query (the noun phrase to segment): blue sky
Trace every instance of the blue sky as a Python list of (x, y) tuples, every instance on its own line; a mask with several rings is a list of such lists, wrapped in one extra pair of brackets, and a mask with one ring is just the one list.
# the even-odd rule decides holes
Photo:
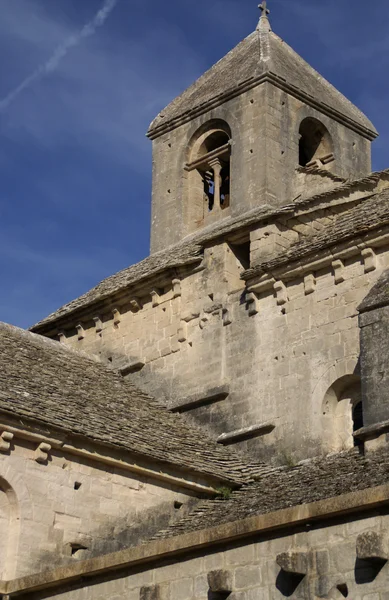
[[(0, 0), (0, 54), (3, 58), (0, 81), (0, 265), (2, 280), (0, 319), (26, 328), (68, 301), (78, 296), (107, 276), (143, 258), (148, 254), (150, 206), (151, 144), (144, 135), (153, 117), (172, 99), (255, 28), (258, 17), (257, 1), (253, 0), (116, 0), (106, 0), (109, 11), (96, 17), (104, 0)], [(382, 135), (374, 144), (373, 158), (375, 170), (389, 167), (389, 120), (387, 115), (389, 95), (389, 2), (382, 0), (270, 0), (272, 27), (277, 33), (365, 112), (373, 121)], [(94, 20), (95, 31), (83, 27)], [(24, 82), (27, 86), (19, 93), (13, 94)]]

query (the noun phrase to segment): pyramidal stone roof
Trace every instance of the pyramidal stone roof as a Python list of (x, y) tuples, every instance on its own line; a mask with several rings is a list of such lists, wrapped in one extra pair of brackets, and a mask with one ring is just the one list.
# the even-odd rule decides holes
[(63, 432), (80, 440), (84, 440), (128, 452), (155, 462), (157, 471), (164, 465), (175, 466), (185, 477), (188, 472), (206, 474), (215, 481), (224, 481), (236, 484), (249, 480), (252, 469), (232, 450), (219, 445), (202, 430), (187, 422), (183, 416), (169, 412), (128, 380), (91, 357), (51, 340), (0, 322), (0, 414), (28, 423), (39, 424), (53, 432)]
[(314, 69), (277, 35), (272, 32), (267, 18), (262, 18), (256, 31), (247, 37), (163, 110), (150, 125), (148, 136), (152, 139), (198, 116), (253, 87), (265, 81), (269, 81), (335, 119), (339, 120), (369, 139), (374, 139), (378, 134), (374, 126), (367, 117)]

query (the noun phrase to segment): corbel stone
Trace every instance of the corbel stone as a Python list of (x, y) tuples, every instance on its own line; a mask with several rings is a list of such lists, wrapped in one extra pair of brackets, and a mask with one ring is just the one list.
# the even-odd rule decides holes
[(77, 332), (78, 340), (83, 340), (85, 337), (85, 331), (82, 325), (81, 324), (77, 324), (76, 327)]
[(372, 562), (385, 562), (389, 560), (389, 539), (387, 535), (373, 531), (367, 531), (357, 536), (356, 546), (357, 558), (361, 560)]
[(314, 275), (313, 274), (309, 274), (304, 277), (304, 287), (305, 295), (309, 295), (315, 292), (316, 286), (316, 279)]
[(227, 308), (223, 308), (222, 311), (222, 316), (223, 326), (227, 326), (231, 324), (232, 322), (232, 320), (230, 316), (230, 312)]
[(371, 248), (366, 248), (362, 250), (361, 254), (364, 264), (364, 272), (367, 273), (374, 271), (377, 267), (377, 258), (375, 253), (373, 249)]
[(208, 573), (207, 578), (210, 591), (216, 593), (228, 593), (232, 592), (233, 588), (233, 582), (232, 572), (225, 570), (215, 570)]
[(150, 293), (152, 301), (152, 307), (155, 307), (159, 306), (160, 302), (160, 295), (156, 289), (152, 289)]
[(336, 285), (341, 283), (345, 281), (344, 272), (344, 264), (342, 260), (338, 259), (332, 262), (332, 267), (334, 271), (335, 283)]
[(130, 305), (132, 312), (137, 312), (141, 310), (141, 304), (139, 299), (134, 297), (130, 301)]
[(198, 310), (194, 310), (196, 311), (191, 311), (182, 314), (181, 319), (187, 323), (200, 317), (200, 311)]
[(255, 292), (248, 292), (246, 295), (245, 300), (248, 306), (248, 312), (249, 316), (255, 316), (259, 311), (259, 301), (257, 296)]
[(95, 329), (96, 333), (100, 333), (102, 331), (103, 327), (102, 321), (101, 321), (100, 317), (94, 317), (93, 320), (95, 325)]
[(5, 453), (6, 453), (10, 450), (12, 439), (13, 441), (14, 435), (14, 434), (10, 432), (5, 431), (1, 434), (0, 439), (0, 452)]
[(145, 365), (145, 364), (144, 360), (136, 359), (123, 367), (119, 369), (120, 374), (124, 377), (131, 373), (138, 372), (138, 371), (142, 370)]
[(60, 343), (65, 344), (66, 344), (67, 340), (67, 338), (64, 332), (62, 331), (60, 332), (58, 332), (58, 339)]
[(116, 308), (112, 310), (113, 320), (114, 325), (117, 326), (120, 324), (121, 320), (121, 315), (120, 311)]
[(46, 464), (49, 458), (49, 454), (51, 450), (51, 445), (50, 445), (46, 443), (42, 442), (38, 447), (35, 452), (34, 457), (35, 461), (39, 463), (40, 464)]
[(181, 297), (182, 293), (181, 290), (181, 282), (180, 280), (176, 278), (177, 279), (173, 279), (172, 283), (173, 289), (173, 297), (176, 298)]
[(180, 324), (178, 331), (178, 342), (182, 343), (186, 341), (187, 339), (187, 324), (185, 321), (181, 321)]
[(309, 561), (308, 554), (304, 552), (285, 552), (278, 555), (276, 559), (277, 564), (284, 572), (296, 575), (305, 576), (308, 571)]
[(282, 281), (276, 281), (274, 284), (274, 289), (276, 293), (277, 305), (281, 306), (286, 304), (288, 300), (287, 289), (285, 285)]

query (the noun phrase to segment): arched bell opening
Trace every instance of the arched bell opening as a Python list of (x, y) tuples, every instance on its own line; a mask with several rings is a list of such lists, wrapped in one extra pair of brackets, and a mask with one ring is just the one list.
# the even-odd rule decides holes
[(331, 164), (335, 161), (332, 138), (326, 127), (321, 122), (314, 118), (308, 117), (301, 122), (299, 132), (299, 165), (302, 167), (311, 167), (315, 166), (320, 168), (329, 169)]
[(188, 204), (187, 217), (189, 230), (195, 229), (203, 225), (218, 219), (227, 214), (230, 204), (231, 182), (231, 131), (229, 126), (225, 121), (217, 120), (208, 123), (197, 131), (189, 144), (188, 155), (188, 161), (185, 167), (188, 174), (187, 179), (187, 190)]

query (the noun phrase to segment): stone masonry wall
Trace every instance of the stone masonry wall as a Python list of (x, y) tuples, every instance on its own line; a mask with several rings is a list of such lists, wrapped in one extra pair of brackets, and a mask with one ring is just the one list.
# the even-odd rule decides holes
[(338, 122), (324, 115), (269, 83), (265, 83), (227, 102), (223, 105), (156, 139), (153, 143), (153, 184), (151, 238), (151, 251), (155, 252), (177, 243), (202, 224), (188, 222), (190, 194), (188, 187), (189, 178), (184, 166), (188, 162), (191, 141), (200, 128), (216, 119), (224, 120), (231, 128), (231, 195), (230, 212), (232, 216), (240, 215), (257, 206), (268, 204), (277, 206), (291, 202), (299, 193), (299, 179), (295, 171), (299, 161), (299, 126), (306, 117), (316, 118), (326, 127), (332, 137), (335, 162), (331, 163), (329, 170), (345, 178), (356, 178), (369, 174), (371, 170), (371, 157), (370, 142)]
[(256, 542), (224, 549), (199, 557), (173, 560), (170, 564), (159, 561), (158, 566), (138, 572), (132, 571), (94, 581), (58, 591), (28, 593), (29, 600), (53, 599), (60, 600), (143, 600), (150, 598), (165, 600), (204, 600), (208, 598), (238, 600), (280, 600), (290, 597), (296, 600), (314, 600), (319, 598), (340, 600), (345, 597), (355, 600), (388, 600), (389, 566), (385, 559), (374, 561), (373, 552), (386, 557), (389, 520), (387, 515), (377, 515), (371, 517), (296, 530), (270, 537), (261, 536)]
[(181, 489), (102, 463), (55, 450), (45, 453), (45, 446), (14, 437), (13, 442), (6, 442), (4, 433), (1, 439), (0, 470), (0, 530), (2, 534), (0, 542), (1, 578), (8, 579), (42, 571), (77, 560), (111, 552), (138, 543), (141, 538), (152, 535), (185, 509), (174, 508), (191, 502), (191, 496)]
[[(247, 294), (239, 277), (241, 266), (229, 244), (224, 242), (205, 250), (202, 269), (177, 280), (153, 302), (150, 289), (135, 312), (123, 309), (116, 324), (112, 314), (98, 327), (85, 327), (81, 333), (67, 334), (66, 343), (109, 360), (141, 386), (176, 410), (186, 411), (187, 416), (209, 427), (212, 435), (223, 443), (233, 443), (249, 451), (254, 458), (286, 464), (323, 452), (342, 450), (353, 444), (352, 431), (335, 435), (343, 418), (345, 430), (351, 425), (347, 421), (340, 382), (356, 384), (358, 380), (359, 335), (357, 307), (389, 262), (388, 246), (376, 247), (373, 253), (352, 247), (347, 258), (307, 268), (304, 273), (269, 281), (265, 290)], [(334, 388), (339, 395), (334, 402), (328, 400)], [(257, 251), (252, 234), (253, 253)], [(296, 228), (308, 227), (301, 223)]]

